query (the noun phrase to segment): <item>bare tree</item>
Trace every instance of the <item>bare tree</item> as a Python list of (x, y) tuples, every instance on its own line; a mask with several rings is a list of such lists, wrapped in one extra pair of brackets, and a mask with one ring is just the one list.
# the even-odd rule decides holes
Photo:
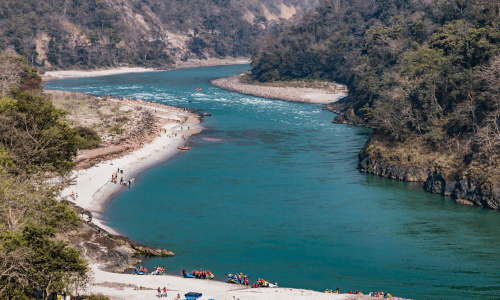
[(0, 56), (0, 91), (3, 97), (10, 95), (10, 90), (19, 85), (21, 81), (21, 69), (18, 64), (12, 57), (6, 57)]
[(481, 70), (476, 77), (482, 84), (484, 88), (482, 95), (486, 100), (487, 112), (486, 116), (484, 119), (483, 126), (477, 130), (477, 138), (481, 145), (485, 146), (489, 150), (500, 146), (500, 55), (491, 59), (489, 64)]

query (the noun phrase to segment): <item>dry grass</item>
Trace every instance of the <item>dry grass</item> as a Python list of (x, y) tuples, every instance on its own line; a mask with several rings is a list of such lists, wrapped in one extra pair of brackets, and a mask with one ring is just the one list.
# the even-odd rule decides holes
[(388, 161), (398, 165), (416, 168), (425, 168), (430, 167), (440, 172), (444, 178), (462, 179), (465, 175), (477, 182), (494, 186), (500, 182), (500, 154), (489, 154), (487, 158), (484, 153), (480, 159), (474, 159), (470, 164), (466, 164), (461, 153), (451, 153), (443, 151), (437, 151), (428, 146), (421, 137), (417, 137), (410, 139), (403, 143), (394, 142), (390, 142), (379, 136), (372, 136), (369, 141), (365, 149), (372, 157)]
[[(181, 124), (187, 122), (195, 124), (199, 122), (199, 118), (193, 114), (188, 114), (185, 110), (152, 102), (148, 102), (138, 99), (106, 97), (95, 97), (81, 93), (60, 91), (46, 91), (51, 97), (53, 104), (58, 108), (65, 110), (68, 114), (66, 118), (69, 125), (73, 127), (81, 126), (95, 129), (103, 141), (97, 149), (79, 150), (76, 160), (76, 170), (88, 168), (102, 161), (121, 157), (138, 149), (151, 142), (162, 133), (167, 133), (163, 126), (168, 123)], [(168, 134), (175, 134), (169, 130)], [(177, 116), (172, 119), (172, 115)], [(197, 133), (193, 132), (188, 135)]]
[[(52, 102), (56, 107), (64, 110), (68, 113), (67, 120), (70, 126), (75, 127), (80, 126), (89, 127), (97, 131), (103, 140), (112, 140), (119, 135), (116, 125), (120, 129), (129, 122), (123, 120), (131, 120), (137, 112), (120, 110), (120, 104), (115, 102), (110, 101), (105, 97), (95, 97), (85, 94), (73, 92), (59, 91), (52, 90), (46, 92), (51, 95)], [(128, 129), (132, 128), (133, 124), (129, 124)]]

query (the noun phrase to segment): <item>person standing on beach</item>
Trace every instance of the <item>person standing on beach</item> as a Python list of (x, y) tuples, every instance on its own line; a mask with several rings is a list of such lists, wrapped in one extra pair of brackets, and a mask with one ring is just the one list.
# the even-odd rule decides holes
[(160, 299), (161, 295), (161, 290), (159, 286), (157, 290), (158, 292), (158, 296)]
[(163, 289), (163, 296), (166, 297), (167, 297), (167, 290), (165, 286)]

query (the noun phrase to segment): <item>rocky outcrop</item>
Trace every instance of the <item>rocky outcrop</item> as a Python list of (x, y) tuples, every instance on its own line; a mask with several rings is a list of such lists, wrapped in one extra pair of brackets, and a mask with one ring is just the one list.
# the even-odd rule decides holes
[(500, 210), (500, 186), (495, 186), (464, 175), (461, 179), (446, 178), (442, 173), (431, 167), (416, 168), (402, 165), (397, 163), (397, 161), (390, 161), (369, 153), (364, 148), (358, 156), (359, 161), (357, 167), (359, 171), (395, 180), (411, 182), (420, 181), (424, 182), (423, 187), (425, 191), (450, 197), (456, 202), (460, 204), (478, 206), (491, 209)]
[(487, 183), (481, 183), (469, 177), (465, 176), (458, 180), (454, 179), (446, 179), (438, 172), (431, 172), (424, 184), (424, 189), (429, 192), (449, 196), (454, 199), (459, 203), (479, 206), (487, 208), (499, 210), (500, 208), (500, 186), (493, 186)]
[(350, 105), (353, 97), (349, 96), (327, 105), (322, 109), (328, 110), (337, 114), (333, 121), (333, 123), (354, 125), (358, 126), (369, 127), (367, 123), (363, 118), (355, 114), (354, 109)]
[(358, 156), (359, 161), (358, 164), (357, 169), (363, 172), (395, 180), (405, 181), (412, 182), (421, 181), (425, 181), (428, 177), (430, 172), (430, 168), (416, 168), (400, 165), (396, 163), (385, 160), (379, 157), (371, 157), (370, 154), (363, 150), (362, 150)]
[[(106, 271), (121, 273), (128, 269), (132, 269), (142, 262), (138, 257), (146, 257), (150, 256), (165, 257), (174, 256), (175, 254), (167, 249), (145, 246), (126, 237), (111, 234), (94, 224), (80, 220), (77, 229), (65, 234), (68, 236), (60, 236), (65, 240), (71, 241), (69, 245), (79, 251), (86, 260), (93, 264), (99, 264), (103, 265)], [(86, 211), (75, 205), (72, 205), (79, 215), (83, 214), (88, 216), (92, 216), (91, 212)]]

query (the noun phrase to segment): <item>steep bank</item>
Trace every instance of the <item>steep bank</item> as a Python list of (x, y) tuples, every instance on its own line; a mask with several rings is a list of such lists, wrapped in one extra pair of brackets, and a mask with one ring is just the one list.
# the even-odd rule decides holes
[(424, 182), (423, 189), (429, 192), (451, 197), (455, 201), (461, 204), (478, 206), (493, 209), (500, 210), (500, 184), (498, 184), (498, 170), (496, 162), (488, 163), (477, 161), (465, 162), (457, 155), (452, 155), (430, 149), (423, 141), (419, 140), (403, 143), (391, 142), (385, 137), (377, 133), (372, 133), (366, 144), (358, 156), (358, 170), (367, 173), (395, 180)]

